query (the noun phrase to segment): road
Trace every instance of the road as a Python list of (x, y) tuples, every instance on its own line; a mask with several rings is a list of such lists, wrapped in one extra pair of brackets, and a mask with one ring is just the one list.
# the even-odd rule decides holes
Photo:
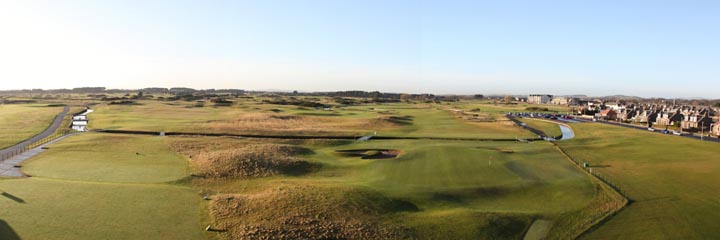
[(0, 150), (0, 156), (4, 156), (6, 154), (17, 151), (24, 148), (29, 145), (53, 134), (60, 126), (64, 118), (69, 111), (69, 107), (65, 106), (63, 111), (57, 115), (49, 127), (43, 131), (43, 132), (15, 145), (8, 147), (4, 149)]
[[(635, 129), (646, 131), (650, 132), (647, 127), (634, 125), (620, 123), (607, 121), (598, 121), (596, 122), (601, 123), (618, 126)], [(685, 134), (677, 137), (684, 137), (699, 140), (705, 141), (716, 142), (720, 143), (720, 139), (718, 138), (705, 137), (701, 138), (701, 137), (689, 134)], [(655, 133), (664, 135), (668, 135), (670, 134), (665, 134), (661, 132), (664, 129), (656, 129)]]

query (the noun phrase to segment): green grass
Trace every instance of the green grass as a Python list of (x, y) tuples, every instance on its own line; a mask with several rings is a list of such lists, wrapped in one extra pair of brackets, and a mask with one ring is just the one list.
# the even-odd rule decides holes
[(458, 116), (454, 115), (450, 110), (446, 110), (446, 106), (423, 104), (418, 105), (397, 104), (393, 105), (382, 105), (376, 106), (376, 112), (384, 112), (388, 111), (395, 115), (412, 117), (412, 125), (402, 126), (384, 131), (378, 129), (378, 135), (383, 136), (435, 137), (438, 138), (472, 138), (485, 139), (522, 138), (533, 137), (533, 134), (518, 127), (503, 117), (496, 122), (475, 122), (464, 120)]
[[(313, 185), (340, 187), (347, 186), (376, 191), (389, 198), (407, 202), (417, 207), (420, 211), (396, 213), (386, 216), (390, 221), (414, 228), (419, 239), (435, 239), (441, 237), (453, 239), (510, 239), (522, 237), (533, 219), (540, 217), (553, 220), (567, 212), (581, 211), (595, 198), (596, 193), (590, 177), (579, 171), (548, 143), (490, 142), (423, 140), (375, 140), (341, 145), (311, 146), (315, 150), (315, 154), (300, 156), (324, 165), (320, 171), (308, 175), (296, 176), (281, 176), (243, 180), (226, 180), (220, 181), (200, 180), (198, 187), (214, 192), (256, 193), (269, 189), (280, 189), (284, 186)], [(404, 151), (398, 158), (371, 160), (344, 156), (334, 151), (346, 149), (396, 149)], [(311, 208), (315, 203), (298, 201), (298, 207)], [(207, 141), (248, 141), (212, 138)], [(310, 200), (316, 196), (307, 196)]]
[[(38, 178), (0, 180), (0, 191), (22, 201), (18, 202), (6, 196), (0, 196), (0, 219), (6, 222), (20, 238), (25, 240), (44, 239), (66, 239), (70, 240), (85, 239), (203, 239), (200, 213), (200, 197), (189, 189), (165, 185), (91, 183), (84, 182), (53, 180)], [(8, 232), (0, 232), (0, 239), (14, 240)]]
[(606, 223), (583, 237), (587, 239), (606, 239), (613, 238), (636, 239), (720, 239), (720, 233), (717, 229), (717, 222), (720, 222), (720, 203), (716, 196), (720, 196), (720, 179), (717, 174), (720, 170), (720, 150), (717, 143), (706, 142), (669, 135), (662, 135), (636, 130), (594, 123), (571, 124), (578, 137), (560, 143), (572, 156), (581, 161), (586, 161), (597, 166), (594, 170), (609, 179), (625, 191), (634, 202)]
[(48, 178), (65, 179), (88, 181), (121, 182), (135, 182), (148, 183), (173, 181), (184, 177), (188, 175), (187, 165), (185, 160), (169, 149), (164, 138), (158, 137), (123, 135), (114, 135), (94, 133), (87, 133), (73, 136), (51, 146), (50, 150), (37, 156), (23, 165), (23, 171), (33, 176)]
[[(349, 106), (326, 111), (294, 106), (263, 104), (249, 100), (238, 100), (237, 104), (232, 107), (204, 107), (200, 108), (190, 107), (194, 102), (175, 102), (141, 101), (142, 105), (125, 106), (121, 105), (99, 105), (91, 117), (90, 127), (96, 129), (110, 129), (189, 132), (204, 132), (246, 134), (303, 135), (345, 135), (354, 136), (371, 134), (375, 132), (382, 136), (436, 137), (445, 138), (480, 138), (489, 139), (534, 137), (534, 135), (516, 126), (502, 116), (498, 122), (476, 122), (464, 120), (455, 115), (443, 105), (417, 104), (394, 104)], [(302, 122), (290, 120), (282, 121), (272, 118), (233, 122), (244, 117), (257, 117), (259, 114), (279, 114), (306, 117)], [(375, 124), (373, 118), (392, 116), (410, 116), (414, 119), (407, 124), (390, 125), (386, 124)]]
[[(319, 151), (316, 158), (328, 165), (346, 169), (342, 179), (351, 183), (372, 187), (390, 196), (410, 200), (423, 209), (442, 209), (459, 207), (488, 212), (554, 213), (582, 208), (593, 196), (592, 185), (588, 177), (574, 168), (556, 151), (548, 143), (540, 142), (529, 144), (510, 142), (485, 143), (481, 142), (410, 140), (408, 141), (372, 141), (338, 147)], [(332, 152), (336, 149), (352, 149), (354, 148), (386, 148), (405, 151), (398, 159), (372, 160), (362, 160), (358, 158), (342, 158)], [(332, 161), (322, 161), (333, 157), (340, 159)]]
[[(148, 136), (134, 136), (82, 133), (50, 146), (49, 150), (27, 163), (23, 170), (33, 176), (32, 178), (0, 180), (0, 190), (7, 194), (0, 197), (0, 218), (22, 239), (204, 239), (203, 227), (207, 224), (203, 209), (205, 204), (195, 190), (186, 186), (160, 182), (177, 181), (187, 176), (186, 160), (169, 149), (165, 138)], [(0, 239), (12, 239), (11, 232), (0, 232)]]
[(546, 135), (556, 137), (562, 135), (562, 133), (557, 123), (548, 122), (548, 121), (541, 120), (530, 118), (521, 118), (519, 120), (525, 123), (530, 127), (537, 129), (544, 132)]
[(55, 116), (63, 111), (63, 107), (46, 107), (46, 105), (36, 104), (20, 105), (0, 105), (0, 149), (3, 149), (23, 141), (36, 135), (44, 131), (52, 122)]

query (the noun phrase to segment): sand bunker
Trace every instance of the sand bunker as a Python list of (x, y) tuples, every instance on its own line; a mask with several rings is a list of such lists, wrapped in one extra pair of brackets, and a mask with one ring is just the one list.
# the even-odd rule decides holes
[(395, 158), (402, 153), (400, 150), (388, 149), (353, 149), (349, 150), (337, 150), (336, 152), (344, 156), (349, 157), (359, 157), (362, 159), (386, 159)]

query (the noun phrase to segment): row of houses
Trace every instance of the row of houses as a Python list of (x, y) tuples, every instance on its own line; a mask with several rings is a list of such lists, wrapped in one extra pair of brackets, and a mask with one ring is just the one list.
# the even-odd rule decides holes
[(661, 126), (676, 127), (683, 131), (692, 132), (707, 132), (720, 137), (720, 123), (716, 123), (713, 119), (716, 115), (716, 111), (710, 108), (690, 106), (658, 105), (649, 106), (645, 105), (614, 106), (605, 105), (605, 108), (596, 114), (596, 118), (607, 120), (612, 120), (621, 122), (646, 124), (649, 126), (657, 125)]
[(717, 109), (701, 106), (677, 105), (673, 102), (672, 104), (649, 104), (629, 103), (613, 101), (604, 101), (601, 99), (582, 99), (571, 97), (557, 97), (547, 94), (531, 94), (525, 99), (517, 99), (515, 100), (538, 104), (548, 104), (574, 106), (578, 114), (587, 115), (594, 115), (598, 119), (609, 120), (629, 123), (646, 124), (650, 126), (657, 125), (677, 128), (680, 130), (690, 132), (707, 132), (720, 137), (720, 121), (717, 117)]

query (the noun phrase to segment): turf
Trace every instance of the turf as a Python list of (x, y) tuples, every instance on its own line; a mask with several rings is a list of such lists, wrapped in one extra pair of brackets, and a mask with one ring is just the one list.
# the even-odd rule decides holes
[(391, 129), (385, 131), (381, 130), (377, 130), (377, 135), (382, 136), (397, 136), (420, 137), (447, 138), (503, 139), (522, 137), (522, 138), (533, 137), (534, 135), (517, 126), (503, 117), (498, 117), (500, 121), (492, 122), (476, 122), (463, 120), (461, 116), (456, 114), (446, 106), (438, 105), (420, 104), (416, 105), (397, 104), (393, 105), (373, 106), (375, 112), (387, 112), (390, 114), (398, 116), (410, 116), (412, 120), (412, 124)]
[[(407, 203), (418, 210), (385, 215), (385, 219), (413, 229), (416, 239), (434, 239), (442, 236), (455, 239), (511, 239), (521, 237), (537, 216), (554, 219), (566, 212), (579, 211), (587, 206), (595, 197), (594, 185), (588, 176), (579, 171), (548, 143), (541, 142), (533, 143), (423, 140), (376, 140), (346, 144), (318, 146), (304, 145), (315, 149), (315, 154), (301, 156), (322, 165), (319, 171), (300, 176), (288, 175), (254, 179), (213, 181), (206, 179), (198, 179), (195, 185), (211, 192), (244, 194), (301, 185), (340, 187), (349, 187), (376, 191), (386, 197)], [(402, 153), (396, 158), (370, 160), (335, 152), (350, 149), (399, 149)], [(233, 141), (248, 143), (248, 139), (207, 138), (219, 145), (231, 145), (224, 142)], [(298, 207), (312, 209), (318, 201), (296, 201)], [(329, 199), (320, 193), (305, 198)], [(360, 199), (346, 199), (350, 203), (359, 201), (370, 202)], [(185, 141), (183, 137), (171, 141)]]
[(0, 232), (0, 239), (22, 239), (28, 240), (41, 239), (203, 239), (200, 213), (200, 198), (191, 189), (161, 185), (115, 184), (52, 180), (36, 178), (24, 179), (0, 180), (0, 190), (4, 192), (0, 199), (0, 217), (20, 238), (13, 238), (12, 232)]
[(716, 143), (706, 142), (669, 135), (663, 135), (596, 123), (571, 124), (577, 136), (575, 139), (559, 143), (576, 159), (589, 162), (595, 166), (594, 170), (605, 177), (625, 191), (634, 202), (606, 223), (583, 237), (587, 239), (609, 239), (614, 238), (633, 239), (720, 239), (720, 233), (717, 229), (717, 222), (720, 222), (720, 203), (715, 196), (720, 196), (720, 185), (717, 173), (720, 169), (720, 149)]
[(158, 137), (123, 135), (111, 135), (95, 133), (85, 133), (73, 136), (51, 146), (49, 150), (37, 156), (24, 164), (22, 169), (26, 173), (36, 177), (90, 181), (151, 183), (172, 181), (188, 176), (187, 162), (168, 147), (164, 138)]
[(547, 136), (551, 136), (555, 137), (563, 135), (559, 127), (558, 128), (558, 124), (536, 119), (530, 118), (523, 118), (519, 120), (527, 124), (527, 126), (537, 129), (544, 132)]
[(530, 144), (511, 142), (507, 143), (501, 142), (489, 143), (458, 141), (407, 140), (409, 141), (371, 141), (320, 151), (318, 162), (329, 157), (335, 149), (370, 148), (380, 148), (399, 149), (405, 152), (395, 159), (365, 160), (354, 158), (339, 158), (340, 163), (324, 161), (328, 164), (351, 169), (343, 179), (379, 190), (390, 196), (412, 200), (422, 209), (448, 208), (461, 207), (490, 212), (510, 212), (555, 213), (583, 207), (593, 195), (592, 185), (588, 177), (575, 169), (557, 152), (549, 144), (541, 142)]
[(44, 131), (52, 122), (55, 116), (64, 110), (62, 107), (48, 107), (45, 105), (33, 104), (9, 105), (0, 105), (0, 149), (6, 148), (20, 142), (32, 137)]
[(95, 239), (203, 239), (208, 236), (201, 230), (207, 225), (203, 212), (204, 204), (196, 191), (189, 187), (167, 182), (179, 180), (187, 176), (187, 161), (170, 149), (165, 138), (145, 136), (106, 135), (94, 133), (85, 133), (69, 137), (51, 146), (49, 150), (39, 155), (24, 166), (22, 170), (34, 176), (30, 178), (0, 180), (0, 190), (4, 192), (0, 199), (0, 217), (12, 231), (0, 232), (1, 239)]

